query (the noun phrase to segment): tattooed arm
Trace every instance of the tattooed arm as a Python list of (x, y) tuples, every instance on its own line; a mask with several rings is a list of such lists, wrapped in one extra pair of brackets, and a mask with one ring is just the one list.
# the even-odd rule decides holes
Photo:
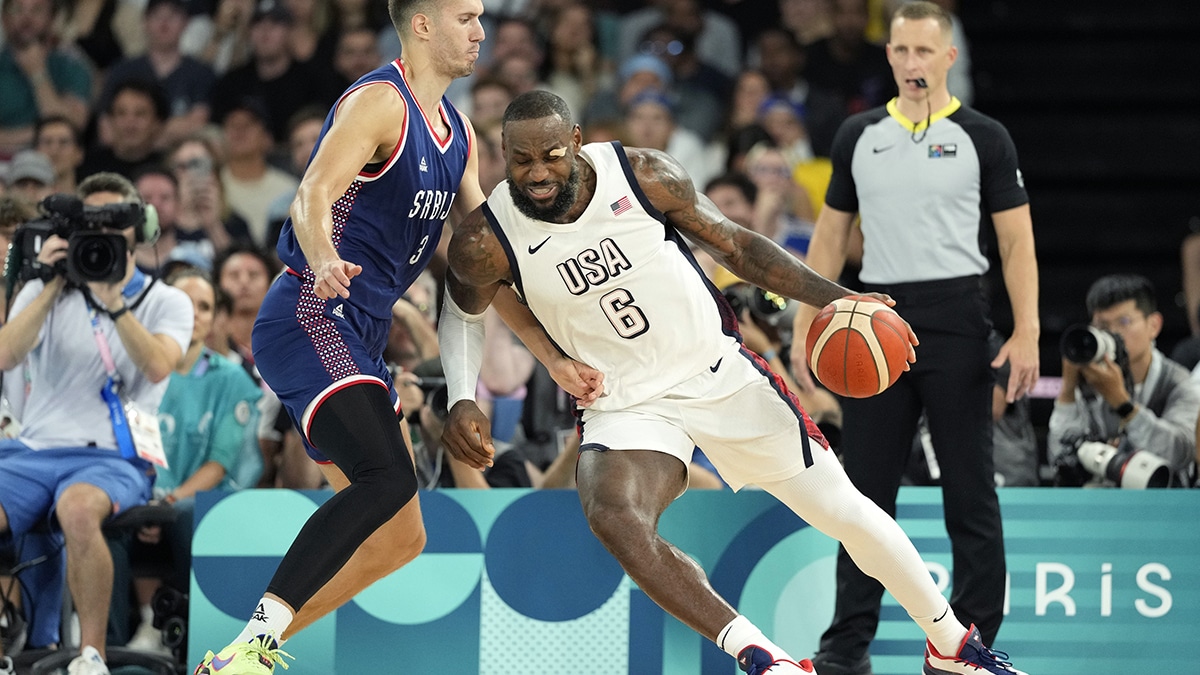
[(657, 150), (630, 148), (626, 151), (640, 185), (653, 205), (666, 215), (668, 222), (706, 250), (721, 264), (743, 279), (757, 286), (817, 307), (822, 307), (835, 299), (849, 295), (851, 291), (819, 275), (798, 259), (767, 238), (733, 223), (705, 196), (696, 192), (690, 177), (679, 163), (668, 155)]

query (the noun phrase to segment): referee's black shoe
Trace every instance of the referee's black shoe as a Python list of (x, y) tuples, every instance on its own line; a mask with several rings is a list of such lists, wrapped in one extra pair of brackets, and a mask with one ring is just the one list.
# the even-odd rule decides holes
[(818, 675), (873, 675), (869, 652), (858, 659), (850, 659), (827, 652), (818, 652), (811, 660)]

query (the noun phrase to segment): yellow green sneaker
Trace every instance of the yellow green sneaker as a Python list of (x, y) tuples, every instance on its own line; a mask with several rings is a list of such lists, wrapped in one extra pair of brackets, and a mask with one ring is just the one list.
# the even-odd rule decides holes
[(279, 649), (276, 640), (268, 635), (260, 635), (249, 642), (231, 644), (216, 654), (209, 651), (192, 675), (272, 675), (276, 664), (288, 669), (288, 664), (283, 661), (283, 657), (294, 658), (289, 654)]

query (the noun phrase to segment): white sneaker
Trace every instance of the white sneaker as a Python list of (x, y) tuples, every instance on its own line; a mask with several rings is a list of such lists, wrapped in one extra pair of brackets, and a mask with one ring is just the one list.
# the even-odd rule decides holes
[(166, 655), (171, 655), (171, 650), (162, 643), (162, 631), (153, 627), (153, 623), (143, 621), (139, 625), (133, 636), (125, 646), (129, 649), (144, 652)]
[(110, 675), (110, 672), (98, 651), (90, 645), (83, 648), (81, 654), (70, 662), (67, 669), (69, 675)]

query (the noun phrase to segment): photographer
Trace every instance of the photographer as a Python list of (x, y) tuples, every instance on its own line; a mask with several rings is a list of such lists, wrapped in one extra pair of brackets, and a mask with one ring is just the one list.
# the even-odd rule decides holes
[[(1167, 359), (1154, 345), (1164, 320), (1157, 310), (1154, 289), (1148, 279), (1135, 275), (1109, 275), (1096, 280), (1087, 293), (1086, 303), (1092, 326), (1070, 329), (1064, 334), (1063, 383), (1049, 422), (1048, 450), (1051, 462), (1060, 467), (1060, 482), (1073, 466), (1080, 466), (1091, 475), (1093, 484), (1114, 485), (1119, 477), (1123, 487), (1131, 487), (1125, 466), (1141, 450), (1160, 458), (1168, 466), (1171, 485), (1189, 485), (1194, 468), (1196, 420), (1200, 407), (1200, 391), (1185, 368)], [(1116, 449), (1111, 451), (1093, 442), (1105, 443)]]
[[(147, 214), (132, 183), (117, 174), (99, 173), (84, 180), (77, 191), (83, 206), (60, 195), (57, 203), (71, 202), (74, 206), (47, 213), (53, 234), (34, 237), (36, 251), (26, 248), (29, 238), (16, 233), (25, 256), (22, 270), (35, 273), (14, 300), (10, 320), (0, 331), (0, 368), (8, 371), (24, 362), (31, 383), (18, 439), (0, 442), (0, 531), (19, 537), (45, 523), (65, 539), (67, 579), (79, 618), (82, 653), (68, 668), (75, 675), (102, 675), (109, 672), (104, 663), (105, 635), (113, 578), (113, 563), (100, 526), (113, 515), (148, 500), (154, 478), (153, 466), (145, 459), (154, 449), (154, 432), (142, 433), (145, 428), (158, 429), (153, 415), (191, 335), (192, 313), (187, 295), (142, 275), (132, 261), (135, 244), (153, 239), (155, 223)], [(57, 635), (35, 634), (30, 639), (35, 646), (57, 642)], [(98, 257), (79, 256), (79, 252), (112, 253), (107, 265)], [(45, 225), (36, 220), (22, 229)]]

